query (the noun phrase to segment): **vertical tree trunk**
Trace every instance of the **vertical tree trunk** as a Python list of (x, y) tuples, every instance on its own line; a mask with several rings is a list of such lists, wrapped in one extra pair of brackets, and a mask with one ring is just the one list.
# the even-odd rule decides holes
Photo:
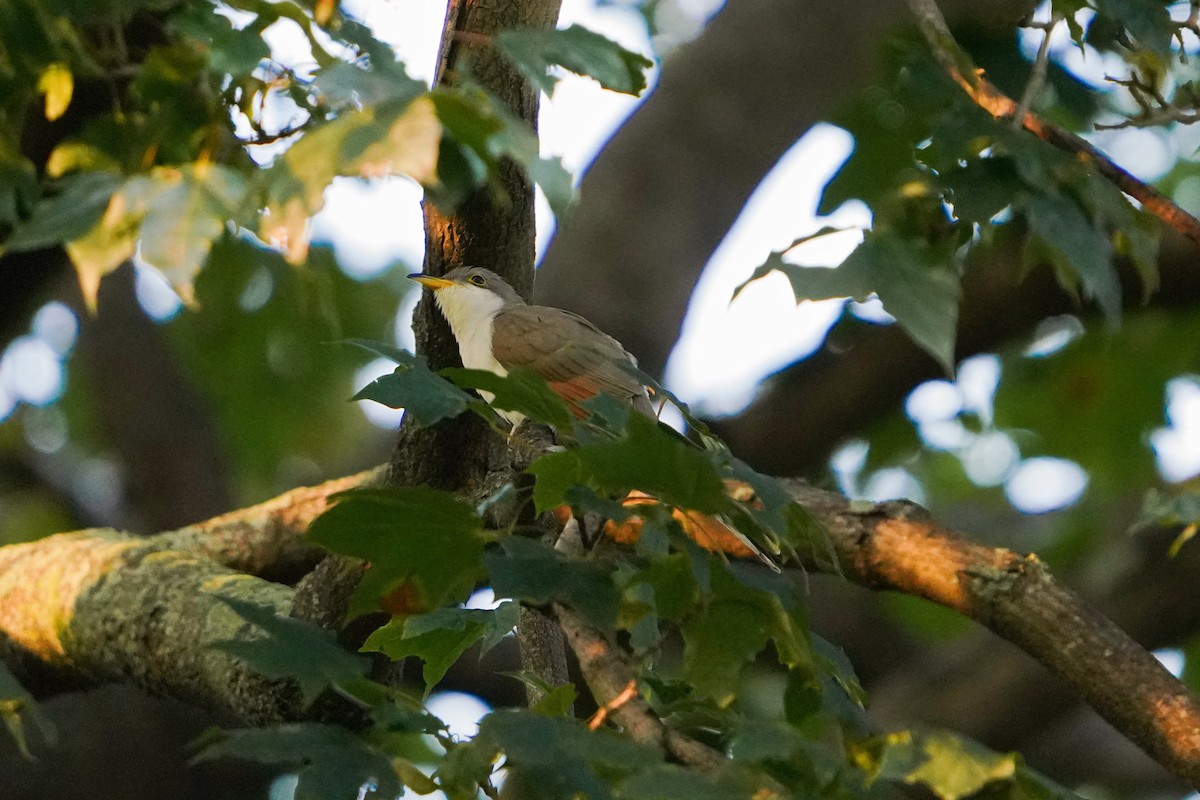
[[(429, 202), (425, 204), (426, 243), (425, 272), (436, 276), (462, 265), (486, 266), (500, 274), (528, 298), (532, 290), (535, 234), (533, 187), (518, 166), (507, 161), (501, 168), (501, 194), (482, 188), (466, 201), (453, 216), (447, 216)], [(439, 84), (454, 83), (457, 69), (469, 58), (473, 79), (508, 105), (522, 119), (536, 126), (540, 94), (490, 45), (490, 38), (503, 29), (518, 27), (549, 29), (556, 23), (561, 0), (451, 0), (443, 33), (437, 78)], [(494, 440), (480, 420), (466, 416), (424, 430), (404, 421), (388, 475), (393, 482), (457, 488), (486, 471), (494, 452)], [(459, 363), (457, 348), (447, 326), (426, 295), (416, 309), (414, 323), (417, 346), (435, 368)]]

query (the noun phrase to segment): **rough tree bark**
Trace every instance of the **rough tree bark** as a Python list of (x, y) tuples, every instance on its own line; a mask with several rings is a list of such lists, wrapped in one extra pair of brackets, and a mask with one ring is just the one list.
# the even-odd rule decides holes
[[(476, 192), (450, 217), (430, 203), (425, 203), (426, 248), (424, 271), (437, 276), (463, 265), (484, 265), (502, 275), (527, 298), (531, 291), (535, 248), (534, 189), (518, 165), (505, 160), (500, 175), (501, 194), (485, 188)], [(498, 31), (511, 27), (553, 28), (562, 0), (526, 0), (522, 2), (485, 2), (481, 0), (453, 0), (448, 7), (439, 59), (437, 83), (453, 83), (458, 69), (469, 61), (472, 77), (507, 105), (513, 113), (535, 127), (540, 93), (486, 41)], [(404, 484), (425, 484), (454, 490), (481, 474), (497, 457), (496, 440), (480, 421), (454, 421), (422, 430), (405, 421), (391, 464), (391, 481)], [(449, 329), (426, 292), (414, 313), (414, 329), (418, 349), (435, 368), (460, 364), (457, 348)]]
[[(534, 189), (521, 167), (507, 158), (500, 166), (500, 193), (489, 187), (476, 192), (450, 217), (428, 201), (424, 206), (426, 236), (425, 273), (439, 276), (459, 266), (485, 265), (507, 279), (526, 299), (531, 296), (535, 250)], [(540, 92), (487, 40), (501, 30), (513, 28), (553, 29), (562, 0), (524, 0), (518, 3), (489, 0), (450, 0), (439, 55), (436, 84), (453, 84), (459, 77), (456, 71), (469, 67), (472, 78), (503, 102), (515, 115), (536, 129)], [(505, 443), (472, 415), (424, 429), (405, 419), (391, 463), (389, 479), (396, 483), (430, 485), (459, 490), (510, 457)], [(523, 666), (554, 686), (568, 681), (564, 642), (556, 624), (536, 610), (522, 609), (518, 633)], [(460, 365), (457, 346), (443, 317), (436, 311), (431, 296), (425, 292), (413, 318), (418, 349), (435, 366)], [(541, 691), (529, 687), (529, 702), (537, 702)]]

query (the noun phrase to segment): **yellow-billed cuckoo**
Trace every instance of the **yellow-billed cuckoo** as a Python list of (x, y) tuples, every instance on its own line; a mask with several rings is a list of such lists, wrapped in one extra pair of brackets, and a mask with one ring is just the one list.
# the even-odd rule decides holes
[[(511, 367), (526, 367), (540, 375), (580, 418), (588, 415), (579, 404), (602, 393), (632, 404), (640, 412), (654, 416), (647, 389), (627, 368), (637, 365), (635, 358), (617, 341), (580, 316), (560, 309), (529, 304), (497, 274), (482, 267), (459, 267), (440, 277), (417, 274), (408, 276), (433, 291), (437, 305), (449, 323), (465, 367), (506, 375)], [(724, 520), (677, 508), (672, 512), (688, 534), (704, 548), (742, 557), (756, 556), (776, 570), (774, 563)], [(618, 525), (606, 523), (606, 534), (617, 541), (633, 541), (640, 535), (641, 521), (635, 518)], [(622, 502), (629, 506), (658, 502), (650, 496), (634, 490)], [(518, 413), (496, 410), (515, 427), (524, 417)], [(751, 491), (747, 484), (729, 485), (731, 493)], [(493, 396), (480, 391), (489, 403)]]
[[(449, 323), (465, 367), (490, 371), (503, 376), (513, 367), (525, 367), (540, 375), (580, 418), (587, 415), (578, 404), (602, 393), (632, 404), (639, 412), (654, 415), (646, 387), (626, 368), (636, 366), (636, 360), (619, 343), (580, 316), (557, 308), (529, 304), (496, 273), (481, 267), (459, 267), (440, 277), (417, 274), (408, 276), (433, 291), (437, 305)], [(515, 426), (523, 417), (517, 412), (497, 411)], [(493, 397), (481, 392), (490, 403)]]

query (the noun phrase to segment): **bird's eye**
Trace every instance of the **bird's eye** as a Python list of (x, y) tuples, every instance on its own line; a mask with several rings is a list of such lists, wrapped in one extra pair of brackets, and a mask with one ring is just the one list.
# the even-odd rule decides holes
[(477, 274), (475, 275), (471, 275), (467, 280), (470, 284), (481, 287), (486, 287), (487, 283), (486, 279), (482, 276)]

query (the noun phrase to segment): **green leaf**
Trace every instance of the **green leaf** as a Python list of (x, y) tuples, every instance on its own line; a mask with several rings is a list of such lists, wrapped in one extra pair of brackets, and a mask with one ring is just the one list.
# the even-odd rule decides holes
[(530, 710), (536, 713), (548, 716), (563, 717), (570, 715), (578, 693), (574, 685), (569, 683), (550, 688), (537, 703), (531, 706)]
[(610, 731), (602, 730), (590, 731), (581, 721), (532, 713), (527, 711), (496, 711), (482, 719), (475, 745), (484, 752), (504, 752), (510, 768), (537, 787), (539, 797), (586, 797), (603, 800), (612, 796), (611, 776), (646, 768), (658, 762), (658, 757), (650, 750)]
[(287, 678), (297, 682), (307, 706), (327, 687), (359, 678), (366, 672), (367, 663), (365, 659), (345, 650), (337, 643), (333, 632), (320, 629), (309, 623), (276, 613), (274, 608), (218, 594), (217, 598), (227, 605), (254, 628), (256, 632), (243, 631), (236, 639), (216, 641), (209, 645), (243, 660), (265, 677), (274, 679)]
[(825, 675), (829, 676), (850, 700), (860, 708), (865, 708), (867, 695), (861, 684), (851, 663), (842, 649), (814, 633), (810, 632), (809, 636), (816, 664)]
[(962, 165), (951, 169), (941, 176), (941, 183), (946, 189), (956, 217), (966, 223), (986, 224), (996, 215), (1011, 205), (1024, 187), (1012, 159), (1000, 157), (971, 159)]
[(747, 587), (734, 578), (731, 572), (719, 566), (713, 566), (712, 594), (705, 606), (684, 621), (681, 626), (684, 642), (683, 676), (700, 695), (712, 697), (723, 707), (732, 701), (742, 668), (764, 647), (768, 639), (774, 639), (782, 663), (792, 667), (803, 666), (811, 669), (812, 659), (806, 625), (797, 613), (788, 613), (778, 595)]
[(531, 179), (542, 188), (554, 214), (562, 219), (574, 199), (573, 182), (558, 158), (542, 158), (536, 135), (530, 125), (512, 113), (506, 105), (480, 87), (468, 83), (453, 90), (441, 86), (430, 93), (444, 128), (460, 146), (453, 165), (458, 186), (447, 193), (450, 198), (459, 196), (476, 176), (496, 175), (504, 158), (510, 158), (524, 168)]
[(403, 174), (422, 184), (434, 184), (442, 128), (429, 97), (406, 98), (344, 113), (335, 119), (309, 131), (265, 173), (262, 181), (268, 203), (260, 227), (263, 240), (283, 248), (291, 263), (302, 263), (307, 253), (307, 228), (309, 218), (324, 206), (326, 189), (335, 176), (374, 177)]
[(409, 364), (419, 357), (408, 350), (387, 343), (363, 339), (349, 339), (342, 342), (362, 349), (368, 352), (381, 356), (398, 364)]
[(299, 767), (299, 779), (295, 792), (295, 800), (329, 800), (360, 797), (360, 786), (374, 784), (380, 797), (396, 797), (403, 787), (388, 757), (368, 746), (362, 738), (340, 726), (311, 723), (302, 723), (269, 728), (226, 731), (211, 730), (193, 744), (201, 750), (192, 758), (193, 764), (223, 758)]
[[(1200, 360), (1200, 313), (1179, 310), (1171, 313), (1148, 311), (1127, 317), (1118, 333), (1105, 332), (1094, 326), (1064, 349), (1044, 357), (1026, 358), (1014, 353), (1003, 361), (1003, 376), (994, 399), (996, 428), (1026, 432), (1020, 442), (1022, 456), (1048, 455), (1076, 461), (1089, 475), (1088, 497), (1103, 498), (1132, 486), (1147, 486), (1159, 480), (1153, 450), (1146, 445), (1146, 432), (1162, 426), (1164, 383), (1179, 375), (1194, 372)], [(1085, 508), (1089, 518), (1103, 512), (1103, 505)]]
[(895, 317), (899, 325), (949, 373), (953, 370), (959, 291), (958, 272), (948, 253), (931, 248), (922, 242), (902, 238), (892, 233), (873, 232), (835, 269), (797, 266), (783, 261), (783, 253), (774, 253), (754, 272), (751, 281), (773, 271), (780, 271), (788, 277), (797, 301), (847, 297), (865, 301), (873, 292), (878, 295), (886, 310)]
[(1165, 58), (1171, 58), (1171, 40), (1176, 30), (1165, 4), (1156, 0), (1095, 0), (1096, 9), (1102, 14), (1123, 25), (1141, 46)]
[(391, 621), (371, 634), (363, 645), (363, 650), (381, 652), (394, 660), (400, 660), (409, 656), (419, 656), (424, 662), (423, 676), (428, 694), (469, 647), (478, 642), (482, 642), (481, 655), (485, 653), (516, 626), (519, 608), (518, 604), (505, 601), (494, 610), (451, 608), (436, 609), (429, 613)]
[(1181, 551), (1182, 547), (1194, 538), (1200, 525), (1200, 492), (1184, 492), (1171, 497), (1152, 488), (1145, 496), (1136, 526), (1143, 527), (1153, 525), (1184, 526), (1168, 549), (1168, 555), (1173, 558)]
[(823, 713), (806, 718), (801, 726), (790, 725), (781, 721), (754, 719), (739, 721), (732, 729), (733, 735), (729, 748), (730, 756), (736, 761), (786, 764), (793, 770), (800, 770), (805, 777), (805, 785), (829, 786), (840, 775), (851, 773), (846, 737), (843, 726), (833, 717)]
[(540, 541), (516, 536), (510, 536), (502, 541), (502, 549), (489, 551), (484, 558), (495, 594), (541, 605), (552, 602), (562, 602), (576, 609), (600, 628), (610, 631), (616, 618), (619, 594), (613, 580), (611, 567), (594, 561), (569, 558)]
[(593, 78), (604, 88), (637, 96), (646, 88), (646, 71), (654, 64), (642, 55), (628, 50), (599, 34), (577, 25), (563, 29), (546, 31), (536, 30), (508, 30), (495, 35), (495, 45), (539, 90), (551, 94), (558, 79), (549, 73), (552, 67), (558, 66), (580, 75)]
[(644, 584), (653, 589), (655, 611), (661, 618), (678, 621), (690, 614), (699, 595), (699, 588), (693, 573), (693, 565), (690, 557), (684, 553), (674, 553), (667, 556), (654, 559), (629, 579), (629, 587)]
[(206, 49), (208, 57), (208, 68), (219, 75), (227, 74), (236, 79), (250, 74), (271, 55), (270, 47), (262, 36), (261, 26), (253, 24), (240, 28), (235, 27), (230, 19), (221, 14), (213, 13), (211, 8), (203, 6), (185, 6), (170, 17), (169, 24), (172, 30), (198, 43)]
[(994, 781), (1012, 781), (1018, 772), (1016, 756), (998, 754), (971, 741), (946, 733), (916, 733), (905, 731), (885, 736), (876, 775), (876, 780), (888, 780), (911, 785), (924, 785), (941, 800), (958, 800), (972, 795)]
[(1143, 499), (1142, 507), (1138, 515), (1138, 524), (1143, 525), (1157, 524), (1172, 526), (1187, 525), (1200, 522), (1200, 491), (1183, 491), (1176, 494), (1168, 494), (1152, 488)]
[(331, 551), (364, 559), (371, 564), (351, 601), (351, 615), (378, 608), (380, 597), (402, 589), (408, 612), (421, 611), (464, 600), (482, 574), (483, 539), (480, 520), (472, 508), (451, 494), (422, 486), (385, 489), (363, 489), (341, 495), (339, 501), (311, 524), (307, 538)]
[(403, 408), (422, 426), (431, 426), (442, 420), (461, 414), (475, 399), (429, 369), (425, 358), (391, 346), (363, 340), (352, 340), (351, 343), (395, 361), (399, 364), (393, 373), (379, 377), (355, 394), (352, 400), (371, 400), (393, 408)]
[(17, 226), (12, 235), (3, 245), (6, 250), (14, 252), (38, 249), (55, 245), (83, 236), (98, 223), (108, 206), (110, 199), (123, 181), (119, 176), (106, 172), (80, 172), (63, 179), (60, 190), (57, 194), (43, 199), (34, 210), (30, 218)]
[(460, 368), (444, 368), (438, 372), (459, 387), (490, 392), (493, 396), (489, 404), (497, 408), (518, 412), (534, 421), (553, 426), (564, 434), (574, 427), (574, 417), (564, 401), (553, 391), (542, 377), (528, 368), (516, 367), (505, 377), (489, 371)]
[(1121, 290), (1117, 272), (1112, 260), (1112, 249), (1106, 235), (1091, 224), (1077, 204), (1067, 198), (1050, 195), (1036, 195), (1029, 198), (1023, 206), (1032, 234), (1042, 249), (1049, 253), (1056, 265), (1068, 271), (1072, 282), (1078, 280), (1087, 295), (1096, 300), (1111, 327), (1117, 327), (1121, 317)]
[(729, 507), (730, 502), (719, 472), (704, 452), (656, 421), (639, 415), (631, 415), (624, 437), (614, 440), (601, 440), (572, 449), (541, 456), (528, 470), (538, 479), (534, 489), (534, 500), (539, 512), (566, 503), (568, 490), (575, 485), (587, 485), (602, 493), (619, 497), (634, 488), (655, 496), (667, 503), (701, 513), (717, 513)]
[(425, 83), (409, 76), (397, 66), (381, 69), (378, 64), (372, 63), (369, 70), (357, 63), (340, 62), (319, 72), (314, 78), (314, 87), (329, 102), (335, 106), (356, 105), (360, 107), (369, 107), (392, 101), (408, 101), (427, 91)]
[[(39, 189), (37, 172), (32, 162), (19, 153), (14, 145), (10, 145), (0, 137), (0, 232), (8, 227), (17, 225), (27, 215), (39, 196)], [(0, 242), (0, 253), (9, 245)]]

